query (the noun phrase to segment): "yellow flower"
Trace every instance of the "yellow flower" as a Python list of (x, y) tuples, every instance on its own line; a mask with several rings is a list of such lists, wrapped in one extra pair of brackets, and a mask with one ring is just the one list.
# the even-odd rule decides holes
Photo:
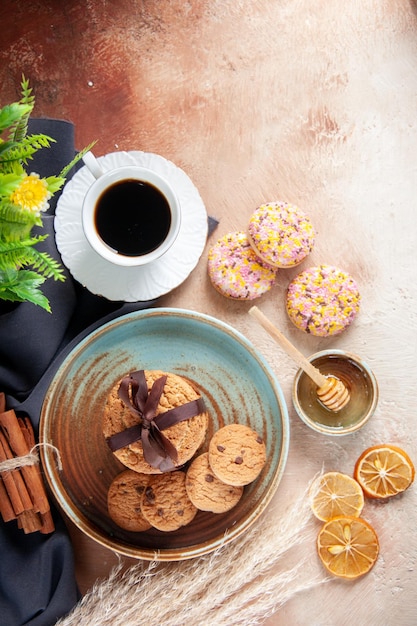
[(43, 211), (46, 211), (49, 207), (48, 201), (52, 195), (48, 190), (47, 184), (45, 180), (40, 178), (38, 174), (32, 173), (29, 175), (24, 177), (18, 188), (11, 194), (10, 199), (12, 203), (21, 207), (38, 215)]

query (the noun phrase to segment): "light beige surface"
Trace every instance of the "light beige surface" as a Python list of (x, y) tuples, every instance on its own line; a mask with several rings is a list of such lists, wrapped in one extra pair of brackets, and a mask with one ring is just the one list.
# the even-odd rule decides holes
[[(333, 2), (238, 2), (227, 10), (221, 2), (212, 11), (223, 19), (204, 18), (202, 42), (216, 39), (216, 55), (200, 44), (195, 52), (194, 63), (201, 63), (201, 71), (189, 74), (185, 91), (199, 103), (199, 115), (189, 123), (186, 145), (176, 150), (200, 189), (209, 211), (221, 219), (216, 236), (245, 226), (251, 211), (263, 201), (284, 199), (298, 204), (309, 213), (318, 231), (316, 248), (303, 267), (325, 261), (347, 269), (358, 281), (362, 296), (362, 310), (355, 324), (339, 338), (324, 340), (305, 336), (289, 325), (283, 305), (286, 285), (297, 270), (280, 271), (276, 288), (256, 303), (305, 355), (330, 347), (350, 350), (364, 358), (375, 372), (380, 386), (380, 401), (375, 416), (359, 434), (330, 440), (308, 430), (296, 417), (291, 405), (291, 385), (295, 370), (294, 365), (247, 314), (249, 304), (227, 301), (210, 289), (205, 272), (205, 256), (190, 280), (164, 300), (166, 306), (184, 306), (208, 313), (232, 324), (255, 344), (273, 367), (288, 403), (291, 421), (291, 443), (286, 473), (275, 499), (290, 502), (320, 468), (351, 473), (356, 458), (366, 446), (386, 441), (402, 445), (417, 462), (416, 413), (417, 302), (416, 273), (417, 222), (415, 205), (417, 174), (417, 15), (413, 2)], [(267, 624), (301, 626), (340, 626), (351, 623), (411, 626), (417, 622), (417, 540), (415, 529), (417, 514), (417, 494), (415, 485), (406, 495), (383, 505), (368, 503), (363, 515), (374, 524), (380, 539), (381, 555), (372, 573), (352, 584), (337, 580), (290, 600)], [(212, 125), (217, 116), (222, 133)]]
[[(294, 202), (309, 213), (318, 233), (315, 251), (301, 267), (322, 262), (338, 265), (356, 277), (362, 296), (362, 311), (353, 326), (338, 338), (325, 340), (304, 335), (289, 324), (284, 308), (285, 287), (298, 270), (280, 270), (276, 287), (256, 303), (305, 355), (330, 347), (354, 351), (371, 365), (379, 382), (380, 400), (374, 417), (362, 431), (346, 438), (329, 439), (309, 430), (293, 413), (290, 390), (296, 367), (247, 313), (252, 304), (228, 301), (211, 289), (206, 272), (207, 248), (196, 269), (183, 285), (161, 300), (161, 305), (186, 308), (210, 314), (234, 326), (256, 345), (274, 369), (288, 403), (291, 422), (291, 440), (287, 468), (275, 498), (278, 507), (296, 500), (320, 469), (352, 472), (355, 460), (366, 446), (385, 441), (403, 446), (417, 463), (416, 359), (417, 355), (416, 210), (417, 170), (417, 3), (412, 0), (243, 0), (119, 2), (117, 10), (104, 0), (84, 3), (82, 13), (76, 3), (66, 3), (63, 20), (45, 11), (40, 40), (33, 31), (15, 40), (1, 57), (10, 69), (4, 84), (22, 70), (37, 83), (43, 115), (68, 116), (76, 123), (79, 147), (100, 136), (96, 154), (117, 150), (139, 149), (159, 153), (184, 169), (198, 187), (209, 213), (221, 221), (209, 244), (228, 231), (244, 229), (251, 212), (262, 202), (279, 199)], [(356, 624), (412, 626), (417, 623), (417, 486), (413, 486), (406, 494), (386, 504), (367, 503), (364, 515), (376, 527), (381, 543), (381, 556), (371, 573), (354, 584), (336, 580), (293, 598), (267, 621), (268, 626), (340, 626)], [(83, 590), (108, 571), (116, 558), (73, 530), (78, 576)], [(71, 73), (59, 51), (58, 32), (72, 36)], [(312, 544), (306, 546), (315, 569), (321, 573)]]

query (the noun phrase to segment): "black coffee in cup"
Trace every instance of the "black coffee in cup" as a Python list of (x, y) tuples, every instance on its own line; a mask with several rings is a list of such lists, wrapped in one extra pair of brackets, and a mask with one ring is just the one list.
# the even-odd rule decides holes
[(113, 184), (103, 191), (96, 202), (94, 216), (96, 230), (100, 237), (107, 246), (125, 256), (142, 256), (158, 248), (167, 237), (171, 224), (171, 211), (168, 201), (162, 192), (150, 183), (132, 179), (124, 179)]

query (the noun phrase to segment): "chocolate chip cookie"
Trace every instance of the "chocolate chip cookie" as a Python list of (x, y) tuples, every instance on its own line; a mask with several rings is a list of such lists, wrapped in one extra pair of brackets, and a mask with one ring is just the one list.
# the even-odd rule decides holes
[(243, 487), (228, 485), (223, 482), (216, 477), (210, 467), (208, 457), (208, 453), (203, 453), (193, 460), (187, 471), (185, 484), (188, 495), (191, 501), (198, 509), (218, 514), (226, 512), (233, 508), (239, 501), (243, 493)]
[(109, 515), (114, 522), (123, 529), (135, 532), (141, 532), (151, 528), (151, 524), (142, 516), (141, 500), (149, 479), (149, 475), (140, 474), (131, 470), (125, 470), (116, 476), (113, 480), (108, 491), (107, 502)]
[(209, 463), (214, 475), (220, 480), (227, 484), (235, 486), (244, 486), (255, 480), (260, 473), (266, 462), (266, 448), (262, 437), (248, 426), (241, 424), (230, 424), (218, 430), (213, 436), (209, 444)]
[(197, 513), (197, 508), (193, 505), (188, 496), (185, 485), (185, 473), (182, 471), (175, 471), (158, 475), (153, 475), (149, 477), (149, 482), (142, 495), (141, 506), (142, 513), (145, 518), (153, 527), (165, 532), (174, 531), (191, 522)]

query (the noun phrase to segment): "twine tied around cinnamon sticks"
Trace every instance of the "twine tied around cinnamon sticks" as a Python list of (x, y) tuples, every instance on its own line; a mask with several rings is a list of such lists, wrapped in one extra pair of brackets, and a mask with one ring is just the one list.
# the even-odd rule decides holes
[(23, 467), (32, 465), (39, 464), (40, 461), (38, 451), (37, 453), (37, 448), (44, 447), (49, 447), (56, 453), (58, 469), (62, 471), (62, 464), (60, 454), (58, 448), (57, 448), (51, 444), (45, 442), (36, 444), (26, 455), (16, 457), (0, 462), (0, 474), (9, 471)]
[[(28, 417), (19, 418), (13, 410), (6, 410), (4, 393), (0, 393), (0, 513), (4, 523), (17, 519), (18, 526), (26, 533), (39, 532), (46, 534), (53, 532), (55, 528), (40, 469), (39, 458), (37, 451), (40, 444), (36, 444), (33, 428)], [(52, 446), (58, 454), (58, 466), (61, 464), (58, 450)]]

